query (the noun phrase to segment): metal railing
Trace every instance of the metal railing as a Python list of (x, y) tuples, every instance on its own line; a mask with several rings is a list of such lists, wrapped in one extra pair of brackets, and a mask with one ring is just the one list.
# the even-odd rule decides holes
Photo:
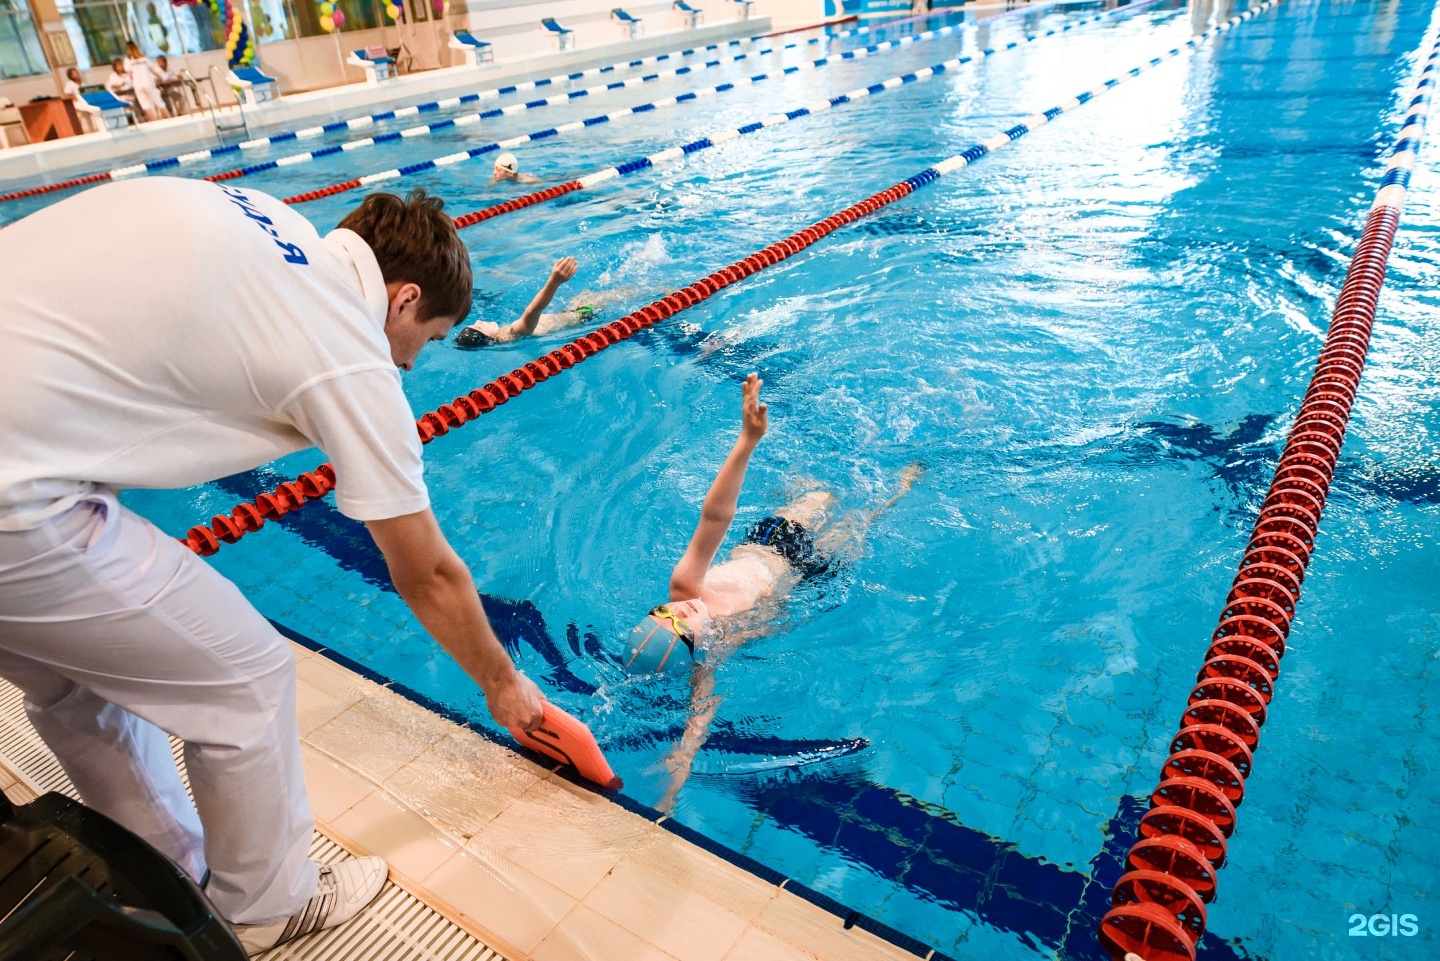
[(218, 76), (223, 84), (228, 85), (228, 81), (221, 75), (219, 65), (211, 65), (203, 83), (210, 85), (208, 94), (189, 70), (181, 70), (180, 79), (198, 106), (208, 111), (218, 141), (224, 145), (226, 132), (241, 131), (247, 140), (249, 136), (248, 125), (244, 111), (243, 103), (237, 98), (238, 123), (223, 123), (215, 81)]

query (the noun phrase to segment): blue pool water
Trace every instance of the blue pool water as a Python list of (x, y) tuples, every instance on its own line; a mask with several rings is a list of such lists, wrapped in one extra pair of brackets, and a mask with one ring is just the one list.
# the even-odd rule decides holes
[[(635, 800), (653, 805), (667, 783), (663, 763), (689, 712), (685, 680), (628, 679), (612, 662), (625, 630), (659, 599), (737, 426), (739, 383), (750, 369), (764, 375), (772, 427), (752, 465), (732, 538), (800, 490), (822, 485), (851, 513), (885, 501), (909, 463), (927, 469), (916, 488), (872, 524), (853, 558), (835, 577), (800, 588), (761, 635), (718, 668), (716, 729), (675, 809), (680, 822), (952, 956), (1095, 958), (1092, 933), (1161, 763), (1305, 383), (1401, 113), (1433, 10), (1425, 2), (1285, 2), (1275, 9), (634, 339), (613, 348), (427, 448), (427, 473), (441, 522), (475, 573), (497, 627), (550, 697), (591, 724)], [(1204, 958), (1433, 958), (1440, 780), (1434, 767), (1440, 457), (1437, 328), (1440, 222), (1436, 165), (1422, 157), (1394, 255), (1361, 394), (1203, 950)], [(1203, 11), (1159, 5), (687, 158), (685, 162), (470, 228), (479, 317), (516, 316), (557, 256), (575, 254), (582, 271), (568, 290), (623, 289), (625, 309), (641, 306), (1183, 41)], [(408, 616), (364, 534), (322, 502), (214, 558), (268, 616), (486, 724), (478, 693)], [(525, 170), (561, 180), (1093, 12), (1093, 8), (1039, 10), (942, 40), (591, 129), (520, 150)], [(282, 195), (759, 70), (751, 64), (395, 146), (379, 146), (241, 182)], [(562, 335), (477, 353), (431, 348), (406, 381), (416, 412), (430, 409), (565, 341)], [(313, 451), (259, 472), (182, 493), (132, 492), (127, 501), (175, 533), (320, 461)], [(486, 187), (487, 160), (408, 178), (440, 194), (457, 214), (515, 194)], [(1416, 913), (1416, 937), (1349, 938), (1352, 913)], [(359, 200), (352, 193), (300, 208), (325, 228)]]

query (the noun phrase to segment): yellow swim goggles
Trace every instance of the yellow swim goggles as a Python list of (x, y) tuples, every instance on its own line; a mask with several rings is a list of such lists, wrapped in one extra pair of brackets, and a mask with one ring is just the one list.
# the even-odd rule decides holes
[(666, 605), (658, 605), (631, 630), (623, 664), (626, 670), (636, 673), (665, 673), (668, 667), (672, 670), (686, 670), (690, 664), (683, 658), (671, 658), (679, 642), (683, 642), (693, 660), (695, 653), (695, 632), (689, 624)]

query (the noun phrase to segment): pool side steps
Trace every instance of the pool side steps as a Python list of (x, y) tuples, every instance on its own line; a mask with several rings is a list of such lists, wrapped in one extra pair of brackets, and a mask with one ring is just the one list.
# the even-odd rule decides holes
[[(723, 289), (796, 254), (844, 226), (874, 212), (1022, 137), (1025, 133), (1094, 98), (1117, 85), (1189, 50), (1278, 4), (1281, 0), (1269, 0), (1216, 26), (1161, 55), (1054, 108), (1031, 116), (1001, 133), (748, 256), (611, 323), (578, 338), (420, 417), (415, 423), (422, 443), (426, 443), (491, 411), (552, 376), (704, 300)], [(335, 476), (333, 466), (327, 463), (233, 508), (229, 515), (216, 514), (208, 525), (194, 525), (181, 540), (198, 555), (209, 556), (236, 540), (333, 489)]]
[(737, 127), (718, 132), (684, 144), (600, 170), (562, 184), (505, 201), (455, 218), (456, 228), (463, 228), (617, 178), (627, 176), (754, 133), (864, 99), (907, 84), (918, 82), (1005, 51), (1152, 5), (1160, 0), (1141, 0), (1126, 6), (1113, 9), (1091, 17), (1073, 21), (997, 48), (986, 48), (974, 56), (956, 57), (823, 100), (819, 100)]
[[(1142, 957), (1148, 961), (1194, 961), (1196, 944), (1206, 927), (1205, 905), (1216, 896), (1216, 873), (1223, 864), (1259, 736), (1273, 695), (1293, 618), (1367, 356), (1377, 305), (1440, 69), (1440, 38), (1435, 38), (1339, 294), (1323, 346), (1207, 652), (1156, 787), (1111, 898), (1112, 908), (1101, 921), (1097, 937), (1114, 958)], [(1439, 8), (1426, 35), (1440, 30)]]
[[(206, 149), (100, 172), (47, 185), (1, 194), (0, 202), (24, 199), (79, 186), (153, 173), (225, 155), (341, 131), (368, 127), (380, 122), (441, 110), (627, 69), (761, 41), (766, 38), (817, 29), (826, 25), (811, 24), (803, 27), (680, 50), (546, 78), (512, 84), (447, 99), (405, 106), (372, 114), (276, 134), (218, 148)], [(360, 147), (414, 136), (593, 94), (624, 88), (691, 72), (695, 68), (683, 68), (588, 88), (561, 96), (457, 118), (431, 125), (422, 125), (317, 151), (208, 176), (202, 179), (216, 181), (239, 177)], [(707, 67), (805, 46), (867, 34), (914, 18), (908, 18), (793, 42), (735, 57), (730, 61), (713, 60)]]
[[(287, 204), (300, 204), (382, 182), (468, 161), (497, 151), (513, 149), (527, 143), (552, 138), (661, 108), (696, 102), (703, 98), (751, 86), (772, 79), (823, 68), (832, 62), (856, 59), (901, 48), (910, 44), (941, 38), (961, 31), (966, 24), (960, 23), (850, 50), (772, 71), (768, 71), (650, 102), (636, 104), (603, 114), (486, 144), (456, 153), (369, 174), (285, 198)], [(585, 96), (591, 91), (635, 84), (637, 78), (603, 88), (592, 88), (508, 108), (492, 110), (425, 127), (418, 127), (323, 149), (312, 154), (300, 154), (244, 169), (257, 172), (379, 142), (383, 139), (394, 140), (407, 136), (419, 136), (448, 125), (477, 122), (484, 118)], [(649, 76), (640, 80), (713, 69), (727, 62), (713, 59), (697, 67), (682, 67)], [(221, 180), (241, 176), (241, 172), (231, 171), (204, 178), (208, 180)], [(736, 62), (773, 51), (761, 51), (733, 56), (729, 62)], [(1018, 46), (1018, 41), (1003, 49)]]

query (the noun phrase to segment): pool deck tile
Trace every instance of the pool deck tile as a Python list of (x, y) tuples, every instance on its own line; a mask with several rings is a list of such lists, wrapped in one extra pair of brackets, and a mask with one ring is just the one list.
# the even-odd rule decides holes
[(305, 741), (337, 758), (343, 758), (345, 763), (357, 772), (378, 781), (382, 781), (425, 752), (432, 745), (414, 734), (397, 718), (386, 716), (387, 709), (395, 705), (388, 697), (376, 694), (364, 698), (306, 736)]
[(637, 934), (681, 961), (721, 961), (747, 928), (747, 920), (696, 893), (678, 887), (673, 879), (634, 860), (627, 860), (616, 867), (585, 900), (585, 904), (608, 919)]
[(302, 743), (302, 759), (305, 769), (307, 789), (314, 817), (319, 821), (328, 822), (335, 820), (376, 789), (373, 782), (322, 753)]
[(356, 691), (354, 697), (347, 697), (342, 694), (332, 693), (306, 679), (299, 679), (297, 683), (296, 696), (299, 730), (302, 736), (310, 734), (332, 720), (359, 700), (360, 694)]
[(762, 929), (751, 926), (726, 956), (726, 961), (807, 961), (818, 960), (820, 956), (804, 950), (789, 942)]
[(447, 837), (421, 815), (403, 804), (385, 791), (372, 792), (329, 823), (334, 830), (347, 837), (362, 838), (368, 850), (385, 858), (392, 868), (413, 879), (423, 880), (453, 856), (460, 848), (459, 840)]
[(0, 754), (0, 790), (12, 804), (26, 804), (38, 797), (41, 791), (7, 758)]
[(579, 959), (624, 959), (626, 961), (676, 961), (674, 956), (663, 951), (582, 904), (576, 907), (541, 944), (532, 955), (533, 961), (575, 961)]
[(778, 886), (770, 884), (706, 851), (676, 839), (667, 832), (657, 829), (656, 838), (635, 848), (631, 856), (633, 860), (669, 878), (684, 890), (704, 891), (706, 897), (747, 921), (754, 921), (778, 891)]
[(467, 849), (458, 852), (423, 880), (425, 888), (494, 937), (512, 947), (519, 957), (530, 957), (541, 943), (577, 904), (575, 899), (522, 868), (502, 859), (478, 856)]
[(573, 783), (551, 772), (523, 794), (524, 800), (548, 812), (550, 817), (556, 820), (567, 820), (581, 824), (589, 832), (618, 844), (632, 845), (652, 835), (657, 829), (654, 824), (624, 809), (592, 791)]
[[(547, 810), (521, 800), (511, 805), (466, 845), (467, 850), (479, 856), (499, 859), (520, 865), (575, 898), (582, 899), (624, 858), (624, 849), (587, 832), (575, 824), (564, 821), (551, 821)], [(543, 833), (537, 832), (536, 825), (548, 823)]]
[(856, 928), (845, 930), (841, 919), (617, 804), (320, 656), (297, 654), (299, 716), (314, 723), (301, 739), (307, 782), (318, 827), (358, 851), (386, 856), (394, 880), (504, 952), (511, 961), (610, 961), (914, 961), (915, 956)]
[(826, 961), (874, 961), (879, 958), (894, 961), (916, 961), (916, 956), (858, 928), (844, 929), (841, 919), (820, 911), (799, 897), (787, 891), (782, 891), (768, 903), (756, 921), (755, 926), (784, 940), (800, 945)]
[(409, 798), (419, 811), (438, 823), (447, 825), (463, 839), (474, 837), (546, 774), (538, 768), (516, 764), (513, 753), (465, 731), (458, 731), (448, 735), (399, 769), (384, 781), (384, 787), (399, 796)]

